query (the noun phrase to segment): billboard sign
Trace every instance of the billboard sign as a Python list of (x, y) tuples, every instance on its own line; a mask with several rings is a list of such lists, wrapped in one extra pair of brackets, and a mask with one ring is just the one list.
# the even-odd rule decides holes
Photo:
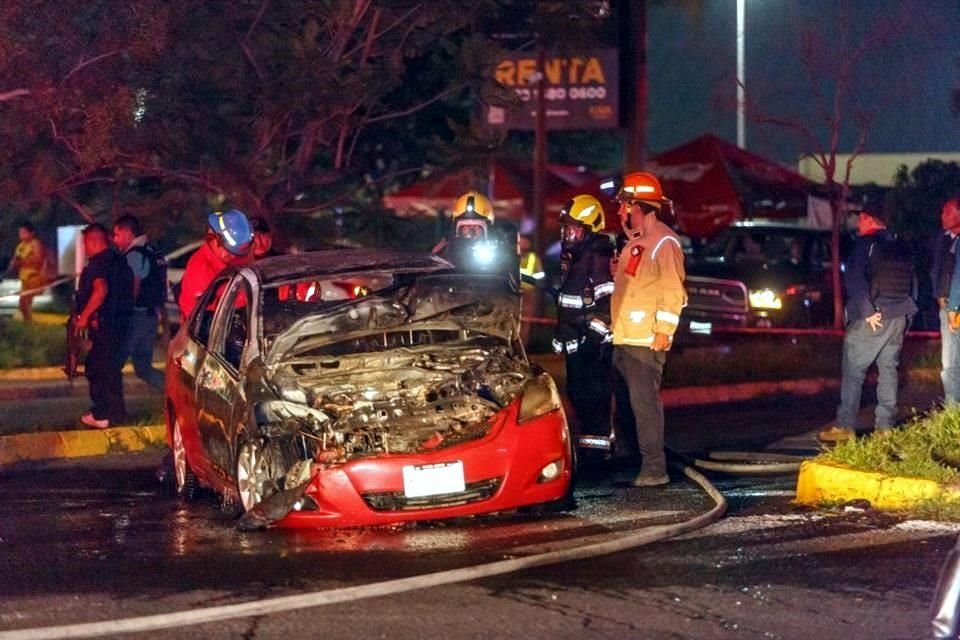
[[(546, 56), (544, 68), (544, 93), (547, 130), (553, 130), (616, 128), (618, 124), (619, 81), (617, 49), (602, 49), (569, 56)], [(484, 120), (488, 127), (517, 130), (534, 130), (536, 125), (537, 95), (537, 61), (535, 53), (518, 53), (509, 56), (500, 61), (495, 70), (495, 79), (501, 84), (515, 90), (522, 104), (514, 109), (487, 105), (483, 111)]]

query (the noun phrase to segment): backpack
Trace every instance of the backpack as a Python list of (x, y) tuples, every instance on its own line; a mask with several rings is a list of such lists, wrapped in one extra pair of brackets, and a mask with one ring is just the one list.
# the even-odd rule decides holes
[(912, 297), (914, 293), (914, 252), (909, 242), (897, 236), (886, 236), (878, 239), (872, 243), (868, 251), (868, 266), (867, 271), (870, 288), (870, 300), (875, 303), (881, 297), (890, 301), (902, 301)]
[(167, 265), (165, 257), (149, 244), (131, 248), (127, 253), (135, 251), (140, 252), (149, 265), (149, 270), (147, 276), (141, 280), (139, 292), (135, 302), (135, 307), (154, 309), (165, 305), (167, 298)]

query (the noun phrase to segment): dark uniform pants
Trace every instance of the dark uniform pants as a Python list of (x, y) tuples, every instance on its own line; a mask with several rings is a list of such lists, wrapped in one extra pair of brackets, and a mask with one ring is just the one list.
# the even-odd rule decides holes
[(599, 344), (588, 340), (582, 343), (576, 352), (566, 354), (566, 387), (567, 393), (576, 414), (578, 435), (609, 435), (611, 426), (612, 378), (612, 344)]
[(85, 360), (85, 373), (89, 386), (93, 417), (97, 419), (106, 419), (113, 423), (123, 423), (126, 419), (122, 382), (122, 367), (123, 363), (120, 359), (126, 336), (126, 325), (117, 323), (119, 326), (90, 329), (91, 348)]
[(658, 477), (666, 474), (666, 461), (664, 449), (664, 421), (663, 406), (660, 392), (663, 369), (666, 359), (666, 351), (654, 351), (648, 348), (618, 345), (614, 348), (613, 363), (622, 378), (632, 411), (637, 437), (637, 446), (642, 457), (641, 474), (653, 477)]

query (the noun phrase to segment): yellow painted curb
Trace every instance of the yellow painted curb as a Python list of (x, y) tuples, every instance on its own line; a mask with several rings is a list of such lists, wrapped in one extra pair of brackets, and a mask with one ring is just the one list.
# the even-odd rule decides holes
[(960, 492), (942, 486), (934, 481), (890, 476), (878, 473), (858, 471), (843, 467), (808, 461), (802, 463), (799, 473), (796, 492), (796, 503), (814, 505), (826, 502), (845, 502), (858, 499), (868, 500), (874, 508), (885, 510), (899, 510), (915, 506), (919, 503), (939, 500), (960, 501)]
[(71, 458), (102, 455), (112, 453), (139, 451), (147, 448), (166, 444), (166, 430), (163, 424), (137, 427), (118, 427), (101, 430), (84, 430), (31, 433), (0, 437), (0, 465), (23, 461), (59, 458)]

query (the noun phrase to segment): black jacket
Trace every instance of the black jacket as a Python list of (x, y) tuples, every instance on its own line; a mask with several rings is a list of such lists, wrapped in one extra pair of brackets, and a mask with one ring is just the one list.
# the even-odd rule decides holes
[[(561, 260), (563, 275), (557, 294), (557, 305), (558, 325), (556, 335), (562, 344), (588, 336), (591, 331), (594, 337), (602, 341), (609, 335), (610, 315), (610, 302), (613, 291), (613, 280), (610, 270), (610, 262), (613, 256), (613, 246), (607, 235), (591, 234), (576, 251), (564, 253)], [(565, 350), (570, 353), (569, 345)]]

